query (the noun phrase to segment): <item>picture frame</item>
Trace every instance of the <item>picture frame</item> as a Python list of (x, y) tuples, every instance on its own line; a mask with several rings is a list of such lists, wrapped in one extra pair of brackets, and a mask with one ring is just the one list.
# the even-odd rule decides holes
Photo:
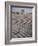
[[(34, 43), (37, 42), (37, 4), (36, 3), (27, 3), (27, 2), (11, 2), (11, 1), (7, 1), (7, 2), (5, 2), (5, 44), (22, 44), (22, 43)], [(21, 26), (18, 26), (18, 27), (17, 26), (15, 26), (15, 24), (13, 24), (14, 23), (16, 22), (16, 19), (15, 20), (15, 22), (12, 19), (14, 18), (14, 16), (16, 17), (16, 16), (20, 16), (19, 19), (17, 19), (17, 20), (21, 20), (22, 16), (26, 15), (26, 12), (29, 19), (24, 19), (27, 20), (27, 22), (26, 22), (26, 27), (24, 28), (26, 30), (26, 32), (28, 35), (25, 36), (25, 35), (24, 36), (19, 36), (20, 34), (23, 35), (23, 34), (20, 33), (20, 34), (18, 32), (21, 32), (21, 31), (18, 31), (17, 29), (18, 29), (18, 27), (20, 27), (21, 28)], [(27, 28), (26, 27), (30, 27), (28, 25), (27, 22), (29, 23), (28, 21), (29, 21), (29, 19), (32, 20), (30, 24), (31, 24), (31, 28), (33, 28), (30, 30)], [(18, 23), (21, 22), (19, 21), (19, 22), (17, 21), (18, 23), (17, 24), (19, 25), (22, 25), (23, 26), (22, 23), (19, 24)], [(17, 30), (16, 33), (13, 31), (13, 29), (15, 30)], [(24, 31), (23, 28), (21, 30)], [(29, 17), (31, 16), (31, 19)], [(23, 24), (25, 21), (23, 21)], [(28, 29), (27, 31), (26, 29)], [(15, 33), (15, 35), (13, 33)], [(19, 37), (17, 37), (18, 35)], [(12, 13), (14, 13), (12, 14)], [(13, 15), (15, 15), (13, 16)], [(31, 15), (29, 16), (29, 15)], [(13, 21), (13, 23), (12, 22)], [(13, 28), (13, 27), (15, 27)], [(31, 34), (29, 35), (29, 34)], [(13, 18), (12, 17), (13, 17)], [(18, 17), (17, 17), (18, 18)], [(12, 25), (13, 24), (13, 25)], [(13, 27), (12, 27), (13, 26)], [(26, 29), (25, 28), (26, 28)], [(29, 30), (29, 31), (28, 31)], [(31, 31), (31, 32), (30, 32)], [(13, 32), (13, 33), (12, 33)], [(29, 32), (30, 32), (30, 33)], [(17, 33), (18, 33), (18, 34)], [(18, 34), (19, 34), (19, 35)], [(16, 36), (15, 36), (16, 35)]]

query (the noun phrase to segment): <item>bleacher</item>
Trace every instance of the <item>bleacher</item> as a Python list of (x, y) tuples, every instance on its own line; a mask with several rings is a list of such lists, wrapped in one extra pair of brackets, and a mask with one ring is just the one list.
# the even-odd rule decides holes
[(28, 37), (32, 37), (32, 13), (23, 14), (19, 13), (13, 13), (12, 16), (12, 38), (23, 38)]

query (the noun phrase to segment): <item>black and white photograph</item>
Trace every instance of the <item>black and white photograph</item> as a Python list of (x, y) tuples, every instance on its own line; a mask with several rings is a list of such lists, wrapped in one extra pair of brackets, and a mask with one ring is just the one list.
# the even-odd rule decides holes
[(24, 7), (18, 6), (20, 7), (11, 7), (12, 9), (11, 15), (12, 17), (12, 38), (21, 38), (32, 37), (32, 8), (28, 7)]
[(5, 44), (15, 44), (28, 43), (32, 43), (37, 42), (37, 23), (36, 25), (37, 21), (37, 4), (33, 3), (29, 3), (19, 2), (11, 2), (7, 1), (9, 2), (5, 2)]

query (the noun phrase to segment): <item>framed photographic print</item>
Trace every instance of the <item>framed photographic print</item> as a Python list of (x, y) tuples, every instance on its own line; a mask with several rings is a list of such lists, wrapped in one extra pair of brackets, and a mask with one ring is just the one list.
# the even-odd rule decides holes
[(35, 3), (31, 3), (17, 2), (11, 2), (7, 1), (9, 2), (5, 2), (5, 44), (15, 44), (28, 43), (32, 43), (37, 42), (37, 4)]

